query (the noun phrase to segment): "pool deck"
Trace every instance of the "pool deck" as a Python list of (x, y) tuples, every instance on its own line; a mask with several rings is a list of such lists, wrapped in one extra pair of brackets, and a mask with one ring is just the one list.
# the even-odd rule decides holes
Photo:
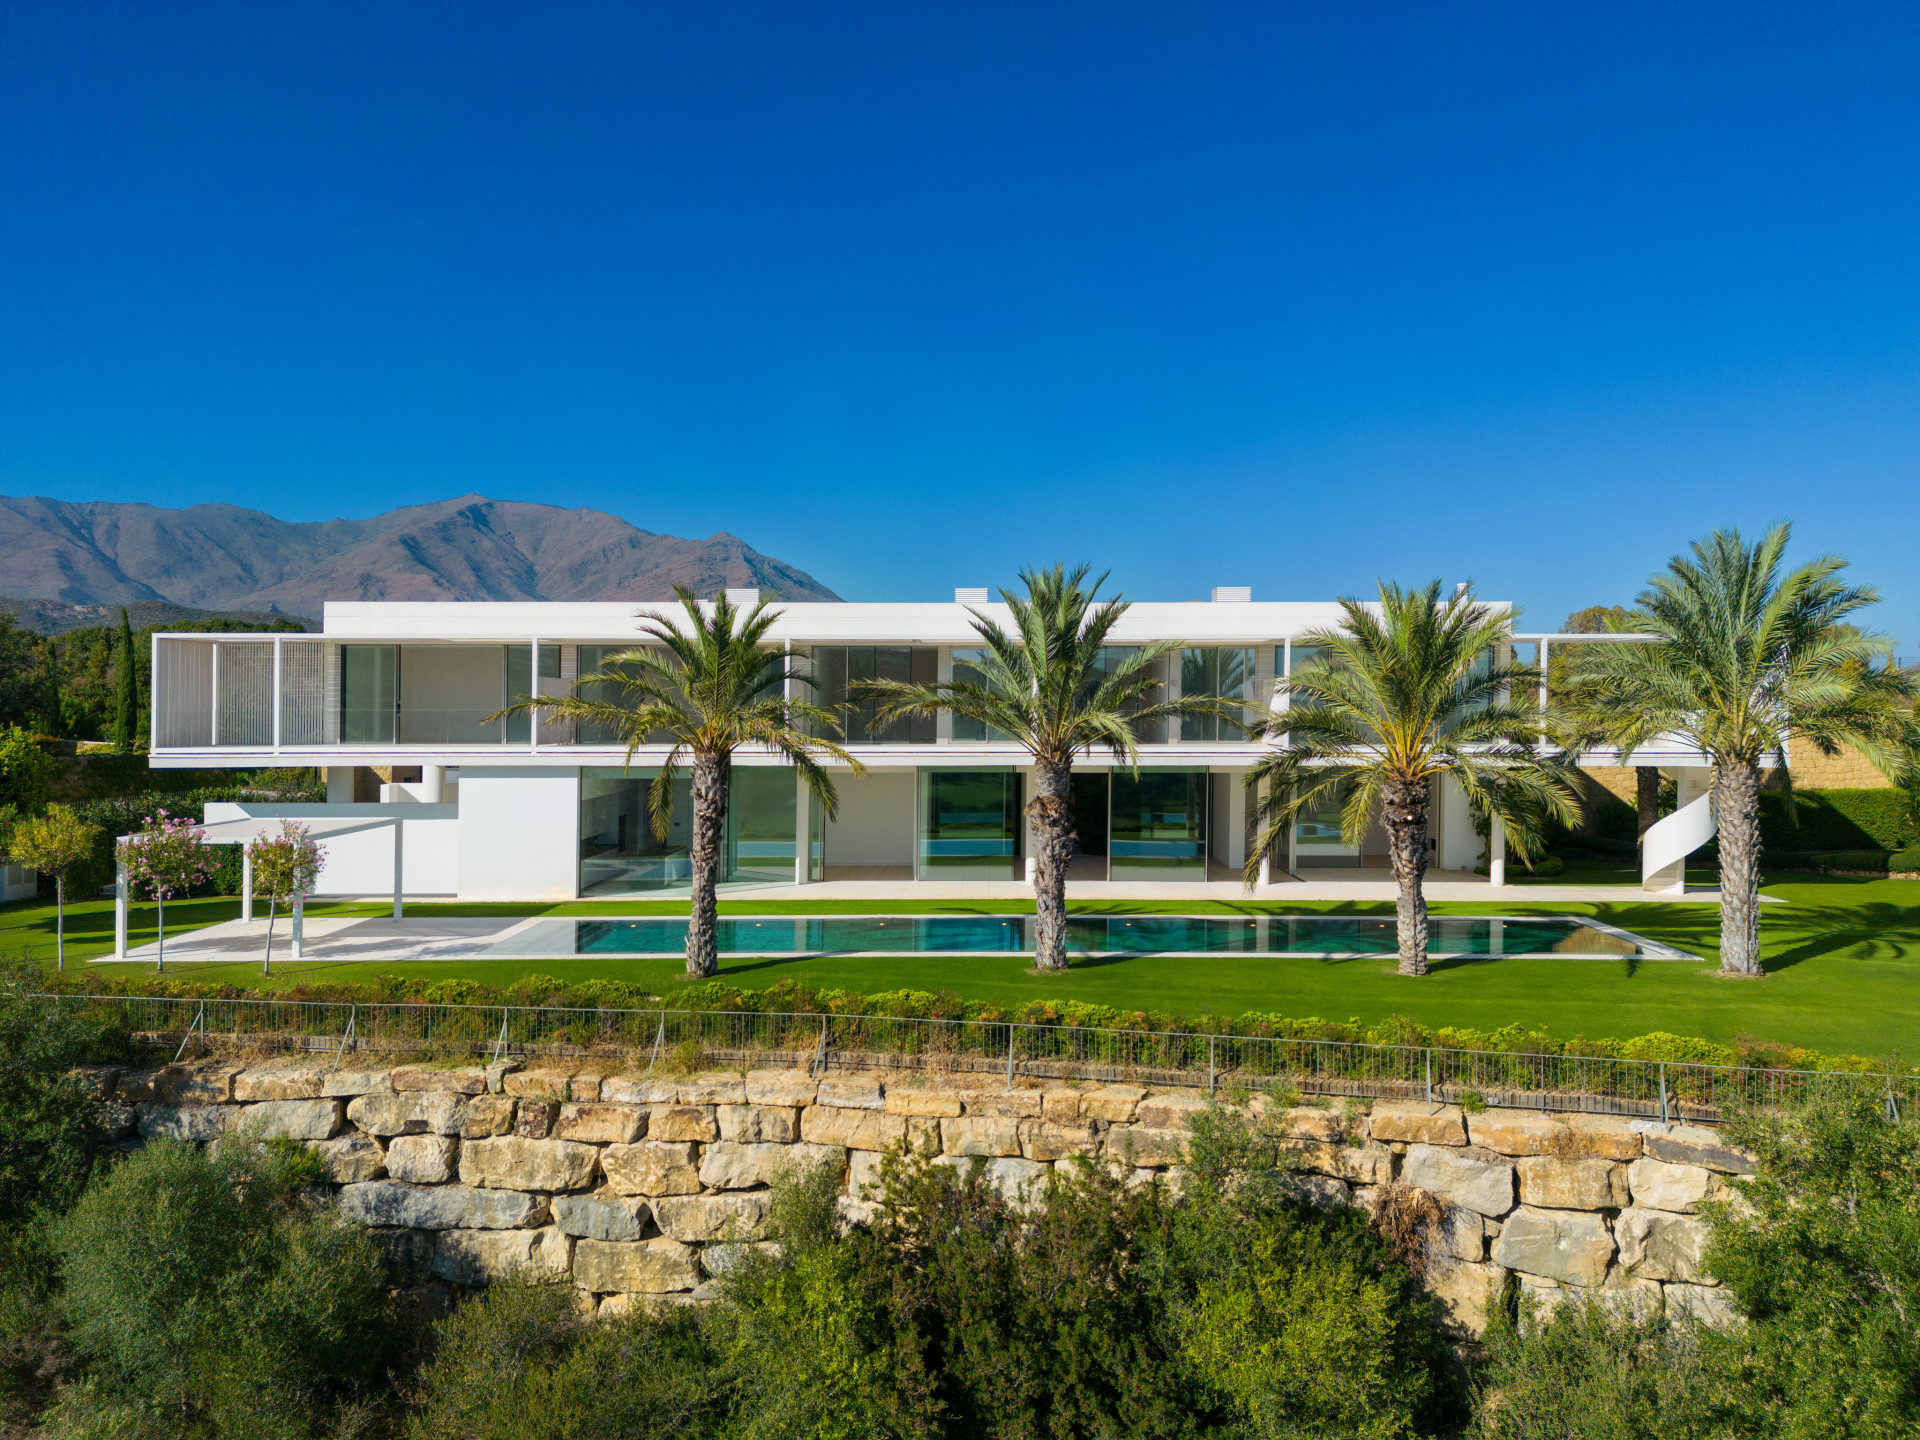
[[(395, 921), (388, 917), (308, 916), (304, 922), (304, 962), (387, 964), (479, 959), (493, 947), (542, 922), (567, 915), (523, 917), (433, 917)], [(1390, 879), (1275, 883), (1249, 895), (1236, 883), (1143, 883), (1073, 882), (1068, 885), (1068, 901), (1197, 900), (1259, 903), (1263, 909), (1306, 901), (1394, 901), (1397, 891)], [(1031, 888), (1017, 884), (839, 881), (804, 886), (730, 887), (722, 891), (723, 915), (727, 900), (873, 901), (1031, 900)], [(1716, 903), (1718, 889), (1697, 887), (1683, 895), (1643, 891), (1633, 886), (1534, 885), (1494, 887), (1479, 877), (1430, 879), (1425, 888), (1429, 902), (1500, 903), (1521, 906), (1549, 903)], [(166, 942), (168, 963), (260, 964), (268, 922), (259, 919), (249, 922), (234, 920), (186, 932)], [(89, 963), (153, 965), (158, 957), (157, 944), (133, 947), (123, 962), (108, 956)], [(274, 929), (274, 963), (290, 960), (290, 925), (283, 914)], [(440, 897), (420, 897), (429, 903), (446, 904)]]

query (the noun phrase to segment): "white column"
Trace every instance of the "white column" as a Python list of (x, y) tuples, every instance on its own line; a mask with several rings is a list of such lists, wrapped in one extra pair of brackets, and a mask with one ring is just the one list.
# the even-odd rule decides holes
[(794, 882), (796, 886), (809, 884), (810, 878), (812, 819), (811, 809), (813, 798), (804, 780), (796, 769), (795, 776), (796, 792), (795, 825), (796, 848)]
[(115, 907), (115, 958), (125, 960), (128, 950), (129, 912), (129, 880), (124, 862), (118, 862), (116, 866)]
[(1497, 887), (1506, 885), (1506, 838), (1503, 824), (1496, 817), (1492, 822), (1490, 843), (1489, 878), (1492, 885)]
[(240, 919), (244, 922), (250, 922), (254, 919), (253, 908), (253, 865), (250, 845), (241, 843), (241, 912)]
[(422, 803), (442, 803), (444, 799), (445, 775), (446, 766), (442, 765), (422, 765), (421, 797)]
[(392, 918), (396, 921), (403, 920), (403, 823), (397, 816), (392, 820), (393, 838), (393, 881)]

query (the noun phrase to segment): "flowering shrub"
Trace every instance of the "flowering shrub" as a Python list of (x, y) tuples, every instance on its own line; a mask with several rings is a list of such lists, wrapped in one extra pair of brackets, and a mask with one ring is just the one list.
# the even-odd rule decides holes
[(272, 936), (278, 903), (282, 900), (291, 900), (296, 908), (296, 941), (300, 903), (314, 888), (325, 859), (325, 847), (313, 839), (309, 828), (290, 818), (281, 817), (279, 836), (257, 838), (248, 847), (254, 889), (269, 899), (269, 913), (262, 973), (270, 973)]
[(125, 868), (130, 887), (136, 891), (144, 887), (154, 898), (159, 911), (159, 948), (155, 971), (164, 970), (164, 902), (175, 895), (182, 894), (211, 875), (215, 863), (202, 829), (190, 819), (171, 817), (163, 807), (145, 819), (143, 830), (118, 842), (115, 856)]

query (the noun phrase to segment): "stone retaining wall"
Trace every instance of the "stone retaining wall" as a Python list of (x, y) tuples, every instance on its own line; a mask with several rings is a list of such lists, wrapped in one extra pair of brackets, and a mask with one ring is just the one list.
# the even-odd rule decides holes
[[(332, 1068), (324, 1061), (279, 1059), (257, 1064), (210, 1062), (151, 1071), (87, 1070), (127, 1143), (164, 1136), (204, 1143), (240, 1129), (303, 1141), (328, 1164), (343, 1212), (371, 1227), (408, 1284), (478, 1285), (520, 1266), (572, 1276), (589, 1305), (613, 1312), (643, 1301), (698, 1301), (747, 1247), (766, 1243), (770, 1181), (793, 1161), (824, 1162), (841, 1169), (848, 1215), (866, 1216), (883, 1151), (902, 1141), (932, 1144), (946, 1164), (985, 1163), (989, 1178), (1012, 1196), (1076, 1155), (1125, 1168), (1133, 1181), (1180, 1174), (1191, 1118), (1208, 1104), (1199, 1091), (1062, 1083), (1012, 1089), (856, 1072), (761, 1070), (667, 1078), (573, 1064)], [(1267, 1120), (1285, 1129), (1304, 1169), (1295, 1182), (1316, 1204), (1372, 1206), (1395, 1183), (1431, 1191), (1443, 1209), (1429, 1240), (1428, 1284), (1458, 1331), (1476, 1334), (1510, 1274), (1549, 1304), (1574, 1291), (1605, 1291), (1634, 1306), (1665, 1303), (1721, 1321), (1732, 1308), (1699, 1263), (1707, 1232), (1696, 1211), (1752, 1165), (1707, 1128), (1603, 1117), (1341, 1100), (1280, 1110), (1256, 1096)]]

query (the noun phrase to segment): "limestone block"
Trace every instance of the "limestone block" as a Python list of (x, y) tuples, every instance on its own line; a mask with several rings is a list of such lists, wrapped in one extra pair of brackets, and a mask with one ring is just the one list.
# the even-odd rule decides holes
[(1020, 1155), (1020, 1122), (1010, 1118), (975, 1115), (969, 1115), (941, 1123), (942, 1150), (948, 1155), (993, 1157)]
[(843, 1147), (821, 1144), (753, 1144), (722, 1141), (706, 1146), (700, 1159), (698, 1181), (713, 1189), (747, 1189), (769, 1184), (787, 1167), (824, 1165), (840, 1171), (845, 1168), (847, 1152)]
[(483, 1095), (487, 1089), (485, 1070), (477, 1067), (410, 1066), (395, 1068), (389, 1076), (395, 1092), (422, 1091), (445, 1091), (468, 1096)]
[(346, 1105), (346, 1117), (361, 1131), (384, 1138), (405, 1134), (427, 1133), (427, 1120), (420, 1103), (422, 1095), (413, 1094), (366, 1094), (353, 1099)]
[(1483, 1333), (1504, 1286), (1505, 1274), (1499, 1265), (1479, 1263), (1459, 1263), (1430, 1269), (1425, 1278), (1426, 1285), (1435, 1302), (1443, 1323), (1457, 1333), (1477, 1337)]
[(467, 1102), (460, 1134), (465, 1139), (478, 1139), (507, 1134), (512, 1130), (515, 1101), (502, 1095), (484, 1094), (470, 1098)]
[(1664, 1286), (1664, 1300), (1670, 1315), (1687, 1317), (1717, 1329), (1733, 1328), (1745, 1322), (1734, 1296), (1722, 1286), (1687, 1283), (1670, 1283)]
[(558, 1116), (560, 1107), (558, 1102), (530, 1099), (518, 1099), (515, 1103), (515, 1114), (512, 1134), (523, 1139), (540, 1140), (551, 1138), (553, 1126)]
[(665, 1195), (697, 1193), (702, 1186), (696, 1166), (699, 1146), (691, 1142), (644, 1141), (627, 1145), (610, 1145), (600, 1152), (601, 1163), (610, 1187), (620, 1194)]
[(1056, 1123), (1074, 1123), (1084, 1118), (1082, 1114), (1082, 1090), (1070, 1084), (1056, 1084), (1044, 1087), (1041, 1091), (1041, 1118)]
[(173, 1106), (223, 1104), (231, 1101), (233, 1081), (239, 1070), (238, 1066), (217, 1064), (200, 1064), (187, 1066), (168, 1066), (155, 1073), (152, 1082), (155, 1099), (161, 1103)]
[(1690, 1214), (1713, 1193), (1713, 1173), (1700, 1166), (1674, 1164), (1656, 1159), (1640, 1158), (1626, 1168), (1634, 1206)]
[(677, 1100), (680, 1105), (708, 1106), (720, 1104), (737, 1104), (746, 1103), (744, 1080), (739, 1073), (714, 1072), (682, 1078), (677, 1085)]
[(857, 1200), (878, 1200), (882, 1189), (881, 1177), (884, 1160), (883, 1153), (863, 1150), (849, 1152), (849, 1169), (846, 1194)]
[(1187, 1159), (1191, 1137), (1183, 1130), (1126, 1125), (1114, 1125), (1108, 1129), (1102, 1141), (1101, 1154), (1132, 1168), (1164, 1166), (1183, 1163)]
[(652, 1138), (663, 1141), (710, 1141), (720, 1138), (712, 1106), (683, 1104), (670, 1106), (654, 1106), (649, 1116), (647, 1133)]
[(1406, 1154), (1400, 1177), (1407, 1183), (1430, 1191), (1444, 1201), (1497, 1218), (1514, 1207), (1515, 1171), (1512, 1163), (1484, 1150), (1411, 1145)]
[(1440, 1221), (1429, 1230), (1427, 1251), (1431, 1262), (1440, 1263), (1458, 1262), (1479, 1263), (1487, 1258), (1487, 1220), (1478, 1213), (1460, 1206), (1443, 1205)]
[(121, 1139), (132, 1135), (136, 1132), (139, 1118), (136, 1107), (116, 1102), (109, 1102), (101, 1107), (101, 1125), (109, 1139)]
[(321, 1077), (321, 1096), (345, 1098), (370, 1094), (392, 1093), (390, 1071), (383, 1069), (353, 1067), (323, 1070)]
[(871, 1225), (880, 1213), (882, 1207), (878, 1204), (857, 1200), (847, 1195), (836, 1196), (835, 1211), (838, 1230), (843, 1234), (849, 1227)]
[(771, 1207), (771, 1195), (764, 1190), (736, 1194), (665, 1197), (652, 1203), (654, 1219), (663, 1233), (681, 1242), (698, 1243), (720, 1240), (745, 1241), (763, 1238)]
[(573, 1075), (569, 1084), (569, 1100), (578, 1103), (591, 1103), (601, 1100), (600, 1089), (604, 1076), (598, 1072), (580, 1072)]
[(1660, 1314), (1663, 1303), (1663, 1287), (1659, 1282), (1633, 1277), (1615, 1267), (1610, 1273), (1596, 1297), (1603, 1307), (1615, 1314), (1643, 1321)]
[(1639, 1278), (1669, 1281), (1693, 1281), (1702, 1277), (1701, 1260), (1709, 1237), (1706, 1225), (1697, 1219), (1664, 1211), (1635, 1207), (1622, 1212), (1616, 1223), (1622, 1265)]
[(816, 1105), (801, 1111), (800, 1127), (802, 1140), (808, 1143), (864, 1150), (885, 1150), (902, 1143), (916, 1150), (930, 1142), (937, 1150), (943, 1123), (963, 1123), (959, 1121), (945, 1122), (931, 1118), (892, 1115), (881, 1112), (843, 1109)]
[(128, 1071), (121, 1073), (115, 1084), (113, 1093), (118, 1100), (127, 1105), (134, 1106), (144, 1103), (150, 1103), (155, 1100), (154, 1073), (143, 1071)]
[(238, 1127), (259, 1138), (286, 1138), (300, 1140), (324, 1140), (332, 1138), (342, 1127), (342, 1103), (336, 1099), (268, 1100), (241, 1107)]
[(1018, 1122), (1021, 1152), (1028, 1159), (1050, 1164), (1070, 1156), (1097, 1154), (1100, 1144), (1100, 1135), (1096, 1125), (1088, 1121), (1060, 1123), (1042, 1120)]
[(1308, 1106), (1288, 1107), (1278, 1113), (1278, 1126), (1282, 1132), (1296, 1138), (1340, 1142), (1351, 1136), (1367, 1136), (1369, 1122), (1366, 1113), (1354, 1115), (1341, 1111)]
[(600, 1100), (605, 1103), (636, 1104), (672, 1104), (677, 1102), (677, 1085), (672, 1079), (643, 1075), (616, 1075), (603, 1078), (600, 1085)]
[(926, 1082), (901, 1081), (887, 1085), (883, 1099), (883, 1108), (887, 1114), (920, 1117), (959, 1117), (963, 1111), (961, 1097), (950, 1088), (929, 1086)]
[(1520, 1318), (1523, 1330), (1530, 1330), (1533, 1326), (1548, 1319), (1557, 1311), (1574, 1301), (1583, 1292), (1563, 1286), (1553, 1279), (1516, 1273), (1516, 1278), (1519, 1282)]
[(456, 1137), (427, 1134), (395, 1137), (388, 1145), (386, 1159), (387, 1172), (393, 1180), (432, 1185), (443, 1184), (455, 1177), (460, 1142)]
[(503, 1076), (502, 1092), (512, 1097), (558, 1104), (570, 1099), (571, 1069), (544, 1067), (520, 1070)]
[(1131, 1123), (1135, 1120), (1138, 1106), (1148, 1093), (1143, 1087), (1123, 1084), (1110, 1084), (1080, 1092), (1079, 1118), (1116, 1123)]
[(963, 1114), (968, 1117), (1027, 1118), (1039, 1118), (1044, 1111), (1045, 1093), (1039, 1090), (981, 1090), (963, 1092)]
[(661, 1294), (692, 1289), (701, 1281), (693, 1248), (678, 1241), (663, 1237), (641, 1242), (611, 1242), (587, 1239), (576, 1242), (573, 1257), (573, 1279), (580, 1288), (597, 1293)]
[(985, 1168), (985, 1179), (1009, 1201), (1016, 1205), (1037, 1205), (1047, 1177), (1051, 1172), (1048, 1166), (1021, 1158), (998, 1158), (987, 1161)]
[(233, 1078), (232, 1099), (237, 1103), (252, 1103), (320, 1097), (320, 1066), (319, 1062), (282, 1060), (250, 1067)]
[(464, 1143), (460, 1156), (460, 1178), (463, 1184), (484, 1188), (523, 1189), (552, 1192), (585, 1189), (591, 1182), (600, 1154), (594, 1147), (564, 1140), (531, 1140), (514, 1137), (496, 1137)]
[(346, 1184), (377, 1179), (386, 1173), (384, 1152), (377, 1142), (362, 1134), (351, 1132), (330, 1140), (306, 1142), (308, 1149), (319, 1155), (328, 1170), (330, 1179), (336, 1183)]
[(239, 1112), (225, 1105), (144, 1103), (136, 1107), (138, 1114), (137, 1129), (142, 1140), (173, 1139), (201, 1142), (212, 1140), (227, 1132)]
[(1549, 1155), (1568, 1147), (1567, 1128), (1548, 1116), (1532, 1112), (1504, 1109), (1491, 1109), (1467, 1117), (1468, 1132), (1473, 1145), (1508, 1156)]
[(1752, 1174), (1756, 1170), (1752, 1157), (1724, 1143), (1717, 1132), (1707, 1127), (1679, 1124), (1663, 1126), (1656, 1121), (1634, 1122), (1632, 1128), (1641, 1133), (1644, 1151), (1648, 1157), (1670, 1163), (1694, 1165), (1726, 1174)]
[(538, 1230), (452, 1230), (440, 1235), (432, 1266), (434, 1274), (457, 1284), (482, 1286), (518, 1273), (545, 1275), (566, 1274), (575, 1242), (552, 1227)]
[(1622, 1209), (1629, 1203), (1626, 1176), (1618, 1163), (1598, 1158), (1563, 1159), (1543, 1155), (1522, 1157), (1516, 1163), (1521, 1203), (1532, 1206), (1561, 1209), (1595, 1210)]
[(1374, 1104), (1369, 1119), (1369, 1132), (1374, 1140), (1385, 1142), (1397, 1141), (1445, 1146), (1463, 1146), (1468, 1143), (1464, 1113), (1456, 1106), (1442, 1106), (1429, 1113), (1429, 1107), (1421, 1102), (1383, 1101)]
[(791, 1143), (800, 1138), (799, 1110), (789, 1106), (749, 1104), (714, 1107), (720, 1139), (740, 1142)]
[(884, 1097), (880, 1079), (873, 1075), (855, 1073), (827, 1076), (819, 1082), (813, 1104), (821, 1106), (854, 1109), (880, 1110), (884, 1108)]
[(1208, 1099), (1191, 1091), (1179, 1091), (1147, 1096), (1138, 1102), (1134, 1118), (1138, 1124), (1150, 1127), (1186, 1128), (1194, 1116), (1204, 1112), (1208, 1107)]
[(1580, 1113), (1556, 1114), (1553, 1118), (1569, 1130), (1570, 1155), (1624, 1161), (1640, 1158), (1642, 1152), (1642, 1137), (1621, 1117)]
[(392, 1282), (404, 1286), (415, 1286), (428, 1282), (432, 1276), (432, 1264), (438, 1240), (437, 1232), (407, 1229), (369, 1228), (366, 1233), (380, 1253)]
[(761, 1241), (740, 1243), (716, 1243), (705, 1246), (698, 1255), (701, 1268), (707, 1275), (717, 1277), (733, 1273), (745, 1259), (756, 1254), (778, 1257), (782, 1247), (776, 1242)]
[(631, 1241), (640, 1239), (650, 1214), (647, 1202), (608, 1195), (565, 1195), (554, 1198), (552, 1206), (554, 1224), (564, 1233), (580, 1238), (604, 1241)]
[[(116, 1085), (121, 1073), (120, 1067), (103, 1065), (83, 1065), (70, 1068), (66, 1073), (66, 1078), (78, 1086), (90, 1098), (101, 1101), (109, 1100), (115, 1093)], [(262, 1095), (253, 1098), (263, 1099), (288, 1097)]]
[(1521, 1273), (1585, 1287), (1596, 1287), (1603, 1282), (1615, 1252), (1614, 1240), (1603, 1217), (1579, 1211), (1535, 1209), (1524, 1205), (1507, 1219), (1492, 1247), (1493, 1262)]
[(798, 1107), (813, 1103), (818, 1089), (817, 1082), (803, 1070), (762, 1069), (747, 1072), (744, 1078), (746, 1103), (757, 1106)]
[(486, 1065), (484, 1070), (488, 1093), (498, 1095), (505, 1094), (504, 1085), (506, 1077), (524, 1068), (524, 1062), (518, 1058), (500, 1060)]
[(460, 1136), (465, 1128), (470, 1107), (478, 1101), (461, 1092), (450, 1090), (441, 1090), (420, 1093), (417, 1100), (417, 1115), (424, 1124), (427, 1133), (449, 1136)]
[(648, 1116), (637, 1108), (603, 1103), (571, 1103), (561, 1106), (553, 1131), (555, 1138), (593, 1144), (632, 1143), (648, 1133)]
[(399, 1227), (427, 1230), (463, 1229), (514, 1229), (545, 1225), (550, 1210), (544, 1198), (515, 1191), (470, 1189), (462, 1186), (412, 1186), (387, 1179), (344, 1185), (337, 1202), (341, 1214), (364, 1225)]
[[(1289, 1141), (1282, 1147), (1309, 1171), (1331, 1175), (1357, 1185), (1385, 1185), (1393, 1179), (1393, 1152), (1385, 1145), (1374, 1143), (1352, 1144), (1305, 1141)], [(1438, 1147), (1414, 1147), (1434, 1150), (1441, 1154), (1452, 1153)]]
[(1352, 1188), (1347, 1182), (1328, 1176), (1312, 1174), (1288, 1174), (1278, 1177), (1279, 1189), (1318, 1209), (1337, 1209), (1349, 1205), (1352, 1200)]

